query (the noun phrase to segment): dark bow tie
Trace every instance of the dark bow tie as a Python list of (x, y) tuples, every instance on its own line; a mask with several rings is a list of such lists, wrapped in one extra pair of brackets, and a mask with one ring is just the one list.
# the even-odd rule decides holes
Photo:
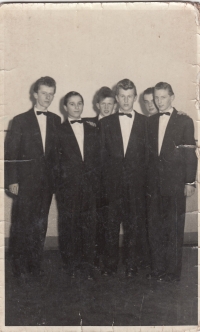
[(170, 112), (162, 112), (164, 113), (160, 112), (159, 115), (159, 116), (166, 115), (170, 116)]
[(132, 114), (128, 113), (123, 113), (121, 112), (117, 114), (120, 116), (121, 116), (125, 115), (130, 118), (132, 118)]
[(43, 115), (47, 116), (47, 112), (40, 111), (36, 111), (36, 114), (39, 115), (43, 114)]
[(69, 122), (72, 124), (77, 123), (81, 123), (79, 124), (83, 123), (83, 122), (82, 118), (81, 120), (75, 120)]

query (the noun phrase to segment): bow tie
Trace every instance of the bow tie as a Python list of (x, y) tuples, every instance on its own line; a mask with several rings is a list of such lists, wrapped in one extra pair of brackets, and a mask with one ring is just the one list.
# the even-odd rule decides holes
[(47, 112), (40, 111), (36, 111), (36, 114), (39, 115), (43, 114), (43, 115), (47, 116)]
[(118, 113), (119, 116), (121, 116), (125, 115), (130, 118), (132, 118), (132, 114), (128, 113)]
[(170, 112), (165, 112), (161, 113), (160, 111), (159, 116), (166, 115), (170, 116)]
[(81, 120), (75, 120), (69, 122), (72, 124), (77, 123), (81, 123), (79, 124), (83, 123), (83, 122), (82, 118)]

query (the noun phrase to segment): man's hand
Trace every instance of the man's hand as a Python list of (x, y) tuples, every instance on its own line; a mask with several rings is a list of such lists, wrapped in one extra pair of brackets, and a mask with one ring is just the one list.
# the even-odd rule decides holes
[(199, 160), (200, 157), (200, 148), (198, 146), (195, 151), (196, 155)]
[(184, 195), (188, 197), (192, 196), (194, 194), (195, 190), (194, 186), (190, 185), (186, 184), (188, 185), (185, 185), (184, 191)]
[(19, 185), (18, 183), (14, 184), (9, 185), (9, 190), (12, 194), (17, 195), (18, 195)]

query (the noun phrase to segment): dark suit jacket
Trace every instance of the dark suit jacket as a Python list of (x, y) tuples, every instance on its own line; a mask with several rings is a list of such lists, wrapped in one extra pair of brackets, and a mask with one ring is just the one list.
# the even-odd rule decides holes
[(87, 122), (91, 122), (97, 125), (95, 126), (98, 126), (98, 121), (99, 123), (98, 116), (95, 117), (87, 118), (83, 118), (83, 119), (87, 124)]
[(10, 184), (19, 183), (19, 190), (27, 193), (31, 191), (38, 190), (39, 187), (43, 185), (44, 180), (48, 180), (49, 189), (53, 191), (54, 184), (52, 171), (55, 158), (56, 144), (56, 130), (62, 121), (59, 116), (48, 111), (47, 120), (45, 155), (43, 150), (42, 139), (38, 122), (33, 109), (32, 109), (27, 112), (16, 116), (13, 120), (11, 130), (9, 133), (5, 150), (6, 170), (6, 187), (10, 185)]
[(100, 168), (100, 148), (99, 135), (96, 128), (86, 123), (83, 123), (84, 129), (84, 162), (82, 158), (78, 143), (68, 119), (58, 128), (58, 137), (60, 150), (59, 157), (59, 165), (58, 169), (59, 173), (58, 178), (58, 199), (60, 198), (67, 205), (70, 210), (73, 206), (73, 202), (81, 195), (88, 199), (90, 195), (96, 196), (99, 192)]
[(174, 109), (168, 123), (159, 157), (158, 154), (158, 137), (159, 113), (148, 118), (148, 134), (149, 154), (148, 177), (148, 192), (150, 195), (155, 192), (155, 188), (159, 186), (160, 188), (161, 195), (166, 196), (174, 195), (178, 191), (184, 192), (184, 187), (186, 183), (191, 183), (195, 181), (197, 165), (197, 159), (195, 153), (194, 127), (192, 119), (188, 115), (179, 114), (176, 109)]
[(121, 190), (123, 181), (126, 181), (132, 189), (132, 194), (137, 195), (145, 191), (146, 169), (146, 148), (147, 144), (146, 140), (147, 134), (147, 118), (139, 113), (135, 112), (135, 116), (132, 128), (126, 153), (124, 157), (122, 134), (121, 131), (119, 117), (118, 113), (109, 116), (104, 118), (100, 121), (100, 131), (102, 147), (102, 169), (104, 185), (108, 199), (111, 200), (121, 196), (122, 194)]

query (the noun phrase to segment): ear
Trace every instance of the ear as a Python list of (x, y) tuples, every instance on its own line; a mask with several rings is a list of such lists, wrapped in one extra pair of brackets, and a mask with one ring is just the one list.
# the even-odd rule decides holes
[(116, 96), (115, 96), (118, 103), (119, 103), (119, 99), (117, 94)]
[(65, 105), (63, 105), (66, 112), (67, 112), (67, 106)]
[(137, 94), (134, 98), (134, 103), (137, 99)]
[(99, 103), (96, 103), (97, 108), (100, 110), (100, 108)]
[(171, 102), (173, 102), (175, 98), (175, 95), (172, 95), (171, 98)]
[(33, 95), (36, 100), (37, 100), (38, 96), (38, 93), (34, 92)]

